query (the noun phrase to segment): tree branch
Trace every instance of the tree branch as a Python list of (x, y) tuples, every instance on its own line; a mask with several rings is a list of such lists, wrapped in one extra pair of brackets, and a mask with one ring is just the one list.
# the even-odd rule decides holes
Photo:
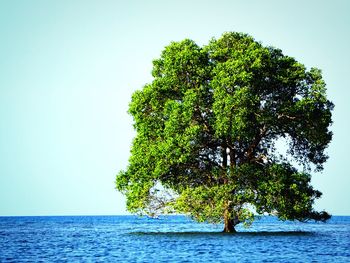
[(298, 117), (294, 116), (290, 116), (282, 113), (283, 114), (277, 114), (277, 118), (280, 119), (284, 117), (291, 120), (294, 120)]
[(260, 128), (260, 133), (256, 136), (253, 142), (251, 143), (246, 152), (246, 156), (248, 160), (252, 158), (255, 151), (255, 150), (259, 144), (261, 140), (265, 135), (267, 131), (267, 128), (265, 124), (261, 130)]

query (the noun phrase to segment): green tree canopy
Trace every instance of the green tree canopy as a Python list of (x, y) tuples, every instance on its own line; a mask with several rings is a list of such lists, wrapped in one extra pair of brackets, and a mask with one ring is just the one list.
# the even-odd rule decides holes
[[(333, 135), (329, 130), (333, 105), (326, 97), (326, 88), (319, 69), (314, 68), (308, 69), (291, 57), (284, 55), (280, 49), (263, 45), (248, 35), (240, 33), (225, 33), (218, 39), (212, 39), (207, 46), (201, 47), (191, 40), (187, 39), (180, 42), (173, 42), (164, 49), (159, 59), (153, 61), (153, 81), (134, 93), (129, 108), (129, 113), (133, 116), (136, 135), (133, 141), (128, 168), (117, 175), (116, 188), (126, 195), (128, 211), (135, 213), (148, 214), (170, 212), (190, 214), (197, 221), (224, 222), (226, 232), (234, 231), (234, 226), (241, 222), (248, 224), (254, 219), (254, 214), (272, 214), (283, 220), (325, 220), (330, 217), (327, 213), (314, 211), (312, 204), (322, 195), (310, 185), (310, 171), (320, 172), (327, 158), (325, 151)], [(275, 145), (283, 140), (289, 144), (285, 154)]]

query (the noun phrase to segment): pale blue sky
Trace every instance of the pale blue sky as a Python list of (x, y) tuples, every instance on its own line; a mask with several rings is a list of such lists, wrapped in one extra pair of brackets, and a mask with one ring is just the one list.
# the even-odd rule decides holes
[(334, 138), (328, 150), (330, 157), (323, 173), (313, 175), (313, 185), (324, 193), (323, 198), (317, 202), (316, 208), (325, 209), (333, 214), (350, 215), (350, 177), (346, 169), (348, 163), (350, 99), (349, 85), (350, 67), (350, 1), (345, 0), (313, 1), (248, 1), (217, 0), (209, 1), (160, 1), (82, 1), (1, 0), (0, 5), (0, 215), (47, 215), (122, 214), (126, 213), (124, 197), (114, 190), (115, 173), (127, 166), (130, 145), (134, 135), (131, 117), (126, 113), (132, 92), (151, 81), (152, 62), (169, 42), (190, 38), (201, 44), (206, 44), (211, 37), (219, 37), (224, 31), (236, 31), (248, 33), (266, 45), (276, 46), (308, 67), (316, 66), (322, 69), (328, 90), (328, 97), (335, 103), (333, 132)]

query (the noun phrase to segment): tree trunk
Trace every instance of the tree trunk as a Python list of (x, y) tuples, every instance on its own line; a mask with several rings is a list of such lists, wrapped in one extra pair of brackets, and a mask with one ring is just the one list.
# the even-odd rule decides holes
[(225, 220), (225, 223), (223, 232), (228, 233), (235, 233), (236, 231), (234, 226), (233, 221), (232, 219), (227, 219), (229, 220)]
[(229, 214), (228, 210), (225, 210), (224, 215), (224, 228), (223, 232), (228, 233), (236, 233), (235, 226), (237, 223), (238, 219), (233, 219), (229, 217)]

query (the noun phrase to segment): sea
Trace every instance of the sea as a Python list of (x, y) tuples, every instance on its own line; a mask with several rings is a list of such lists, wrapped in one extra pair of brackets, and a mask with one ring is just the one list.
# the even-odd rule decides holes
[(311, 222), (306, 223), (294, 222), (282, 222), (273, 217), (264, 217), (254, 222), (251, 228), (237, 227), (237, 233), (231, 234), (222, 233), (223, 225), (218, 225), (203, 223), (197, 223), (184, 216), (163, 216), (156, 218), (129, 216), (37, 216), (33, 217), (0, 217), (0, 262), (203, 262), (335, 262), (350, 262), (350, 216), (333, 216), (327, 223)]

